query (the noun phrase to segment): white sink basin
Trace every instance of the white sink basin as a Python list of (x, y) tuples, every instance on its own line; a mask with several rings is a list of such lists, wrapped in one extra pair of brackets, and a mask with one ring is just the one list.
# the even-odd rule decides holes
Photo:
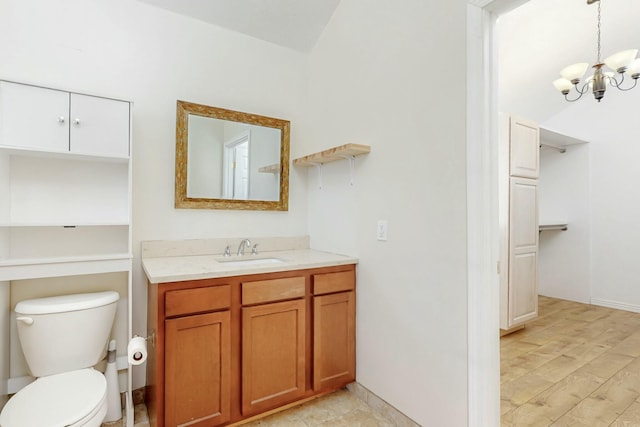
[(277, 258), (249, 258), (245, 259), (234, 259), (226, 260), (222, 259), (218, 260), (218, 262), (229, 265), (247, 266), (256, 265), (260, 265), (277, 264), (285, 262), (284, 260)]

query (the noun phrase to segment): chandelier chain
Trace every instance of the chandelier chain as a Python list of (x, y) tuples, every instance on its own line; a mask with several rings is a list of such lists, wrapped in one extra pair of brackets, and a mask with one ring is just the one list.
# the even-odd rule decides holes
[(601, 1), (598, 0), (597, 3), (598, 8), (597, 23), (597, 59), (596, 64), (600, 64), (601, 62)]

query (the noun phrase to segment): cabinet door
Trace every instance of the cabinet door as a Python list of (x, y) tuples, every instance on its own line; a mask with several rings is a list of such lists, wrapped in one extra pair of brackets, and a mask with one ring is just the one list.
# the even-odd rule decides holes
[(225, 311), (165, 320), (165, 427), (172, 427), (184, 425), (195, 426), (215, 426), (228, 421), (230, 417), (230, 376), (231, 372), (230, 353), (230, 311)]
[(538, 178), (539, 174), (539, 128), (536, 123), (525, 119), (515, 117), (511, 117), (510, 122), (510, 175), (515, 176), (529, 178)]
[(314, 353), (313, 386), (314, 390), (331, 389), (343, 386), (355, 380), (355, 295), (353, 291), (314, 297)]
[(61, 91), (14, 83), (4, 81), (0, 81), (0, 145), (58, 152), (67, 152), (69, 148), (69, 93)]
[(70, 151), (74, 153), (100, 156), (123, 157), (129, 157), (129, 134), (130, 106), (128, 102), (73, 93), (71, 97)]
[(272, 408), (296, 399), (305, 393), (305, 299), (296, 300), (242, 308), (242, 415), (257, 412)]
[(509, 305), (508, 309), (509, 327), (513, 327), (536, 317), (538, 308), (538, 274), (537, 270), (538, 252), (538, 195), (537, 180), (518, 178), (511, 178), (510, 184), (509, 269)]

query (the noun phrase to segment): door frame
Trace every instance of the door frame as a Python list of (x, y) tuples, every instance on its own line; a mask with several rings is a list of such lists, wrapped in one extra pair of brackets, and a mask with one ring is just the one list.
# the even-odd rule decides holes
[(500, 388), (499, 295), (498, 254), (499, 242), (498, 213), (498, 90), (497, 55), (493, 33), (497, 18), (502, 14), (523, 4), (529, 0), (467, 0), (467, 149), (467, 247), (468, 361), (468, 427), (495, 427), (500, 425)]

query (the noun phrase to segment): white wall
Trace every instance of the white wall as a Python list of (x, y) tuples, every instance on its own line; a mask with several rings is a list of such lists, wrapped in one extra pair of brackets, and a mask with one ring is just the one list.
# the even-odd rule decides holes
[[(3, 0), (0, 4), (0, 78), (133, 101), (133, 179), (134, 281), (133, 286), (134, 334), (144, 334), (146, 330), (146, 284), (140, 264), (139, 243), (144, 240), (223, 237), (307, 235), (307, 212), (305, 175), (292, 171), (290, 182), (289, 212), (216, 211), (212, 210), (174, 210), (174, 183), (176, 103), (177, 99), (292, 120), (292, 159), (303, 150), (297, 127), (304, 83), (305, 55), (155, 8), (133, 0), (66, 0), (54, 2), (31, 0)], [(134, 387), (144, 386), (144, 369), (134, 368)]]
[(637, 220), (640, 216), (640, 193), (636, 187), (640, 179), (640, 169), (637, 161), (640, 157), (640, 129), (637, 125), (637, 106), (640, 101), (640, 89), (622, 93), (611, 88), (599, 104), (590, 97), (574, 104), (544, 123), (549, 127), (582, 139), (589, 140), (590, 160), (589, 178), (591, 191), (590, 201), (591, 223), (591, 303), (636, 311), (640, 311), (640, 265), (637, 261), (636, 243), (640, 237), (640, 228)]
[[(309, 100), (301, 131), (307, 144), (305, 154), (350, 142), (371, 145), (372, 153), (356, 158), (355, 185), (350, 187), (348, 161), (327, 164), (323, 170), (323, 187), (319, 190), (316, 169), (309, 169), (309, 224), (312, 246), (359, 256), (357, 318), (357, 381), (422, 425), (467, 426), (467, 350), (465, 116), (466, 111), (465, 82), (466, 4), (462, 1), (430, 2), (411, 0), (372, 3), (366, 0), (343, 0), (309, 58)], [(388, 219), (388, 242), (376, 241), (376, 220)], [(446, 71), (441, 66), (440, 59), (446, 58)]]
[(539, 224), (568, 223), (567, 231), (551, 230), (541, 232), (539, 238), (539, 294), (589, 304), (591, 293), (591, 260), (590, 243), (591, 229), (590, 176), (590, 144), (569, 146), (564, 154), (549, 148), (541, 148), (539, 187)]

